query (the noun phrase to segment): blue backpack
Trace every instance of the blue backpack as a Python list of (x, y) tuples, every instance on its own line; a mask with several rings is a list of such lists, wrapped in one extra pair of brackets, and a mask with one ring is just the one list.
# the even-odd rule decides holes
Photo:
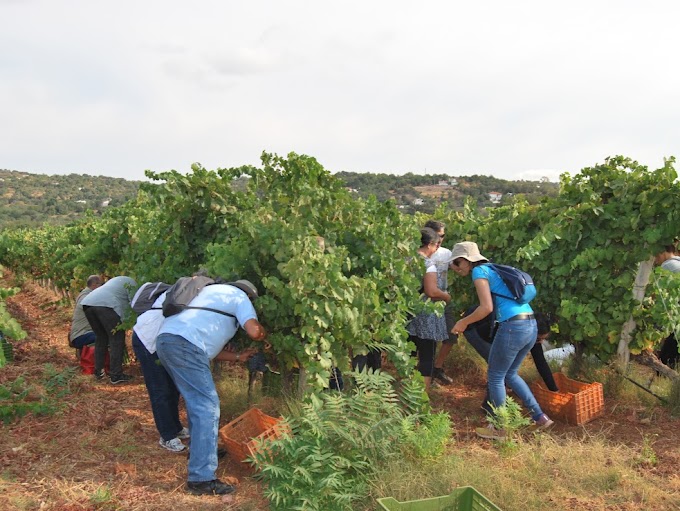
[(496, 293), (491, 293), (504, 298), (513, 300), (520, 304), (526, 304), (535, 298), (537, 292), (531, 276), (523, 271), (511, 266), (490, 263), (487, 265), (498, 274), (506, 285), (509, 291), (512, 296), (508, 296)]

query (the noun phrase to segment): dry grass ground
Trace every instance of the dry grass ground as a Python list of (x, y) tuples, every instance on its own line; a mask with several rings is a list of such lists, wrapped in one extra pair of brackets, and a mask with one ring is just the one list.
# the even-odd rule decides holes
[[(474, 428), (483, 422), (478, 408), (483, 396), (484, 372), (455, 348), (452, 369), (456, 374), (455, 385), (431, 390), (433, 407), (450, 413), (456, 433), (447, 456), (426, 462), (406, 460), (389, 465), (374, 483), (372, 497), (391, 495), (401, 500), (446, 494), (454, 486), (472, 485), (506, 511), (619, 510), (680, 510), (680, 420), (674, 419), (652, 398), (607, 399), (605, 415), (579, 428), (559, 423), (549, 434), (523, 436), (515, 449), (504, 449), (474, 436)], [(0, 510), (177, 510), (267, 510), (261, 487), (248, 471), (227, 459), (220, 461), (219, 477), (237, 479), (238, 494), (228, 498), (189, 496), (182, 490), (186, 475), (186, 455), (170, 453), (160, 448), (144, 385), (135, 365), (128, 370), (137, 376), (134, 384), (119, 386), (94, 382), (92, 377), (77, 375), (70, 379), (68, 393), (61, 398), (62, 408), (54, 414), (41, 416), (28, 415), (0, 427)], [(0, 384), (7, 385), (21, 377), (34, 385), (27, 399), (38, 399), (46, 390), (40, 387), (48, 371), (66, 376), (77, 364), (65, 341), (71, 311), (55, 304), (56, 297), (36, 285), (26, 284), (21, 293), (8, 300), (8, 307), (30, 335), (16, 345), (15, 362), (0, 370)], [(225, 421), (245, 410), (245, 371), (229, 365), (224, 372), (238, 377), (220, 385)], [(274, 413), (277, 403), (263, 402), (266, 412)]]

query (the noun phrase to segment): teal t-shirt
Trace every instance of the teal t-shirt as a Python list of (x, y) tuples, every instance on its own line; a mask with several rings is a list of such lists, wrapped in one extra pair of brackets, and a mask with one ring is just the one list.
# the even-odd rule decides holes
[(510, 292), (500, 276), (488, 265), (480, 265), (472, 269), (472, 280), (484, 279), (488, 281), (494, 303), (496, 316), (496, 320), (500, 322), (504, 321), (518, 314), (529, 313), (533, 313), (533, 310), (529, 304), (519, 304), (514, 300), (497, 295), (502, 295), (511, 296)]

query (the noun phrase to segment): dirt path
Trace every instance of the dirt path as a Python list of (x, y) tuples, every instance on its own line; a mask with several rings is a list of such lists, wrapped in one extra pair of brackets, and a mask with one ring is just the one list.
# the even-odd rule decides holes
[[(63, 405), (57, 413), (43, 416), (28, 415), (3, 427), (0, 437), (0, 510), (53, 510), (76, 511), (109, 509), (140, 510), (267, 510), (260, 485), (240, 466), (227, 459), (220, 461), (218, 476), (224, 479), (236, 477), (239, 488), (235, 497), (193, 497), (182, 491), (186, 475), (186, 455), (170, 453), (160, 448), (145, 389), (137, 365), (132, 365), (127, 371), (136, 376), (135, 383), (123, 386), (95, 382), (91, 376), (78, 375), (72, 380), (69, 393), (59, 400)], [(73, 350), (68, 348), (66, 339), (71, 311), (56, 304), (57, 296), (29, 282), (20, 293), (8, 300), (8, 307), (27, 332), (29, 337), (15, 344), (15, 362), (0, 370), (0, 384), (6, 385), (21, 378), (30, 383), (44, 381), (44, 375), (51, 365), (57, 374), (78, 366)], [(680, 420), (671, 418), (666, 409), (658, 406), (639, 406), (606, 400), (606, 410), (603, 416), (582, 427), (556, 423), (553, 434), (583, 438), (593, 435), (603, 435), (614, 442), (635, 446), (651, 440), (658, 459), (657, 465), (649, 470), (678, 484), (680, 461)], [(461, 371), (453, 385), (434, 389), (431, 394), (434, 407), (449, 412), (454, 422), (458, 445), (476, 443), (485, 448), (492, 448), (488, 442), (475, 438), (474, 428), (482, 424), (479, 408), (483, 395), (484, 375), (474, 371)], [(12, 287), (11, 276), (8, 271), (0, 287)], [(29, 399), (33, 392), (37, 400), (41, 393), (29, 390)]]

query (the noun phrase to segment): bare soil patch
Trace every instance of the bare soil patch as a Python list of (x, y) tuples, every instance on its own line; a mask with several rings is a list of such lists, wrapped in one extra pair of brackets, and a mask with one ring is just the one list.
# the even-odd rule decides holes
[(424, 196), (434, 198), (436, 199), (441, 198), (446, 198), (449, 194), (453, 194), (455, 196), (459, 194), (459, 191), (455, 187), (451, 186), (429, 185), (419, 186), (413, 188), (419, 193)]

